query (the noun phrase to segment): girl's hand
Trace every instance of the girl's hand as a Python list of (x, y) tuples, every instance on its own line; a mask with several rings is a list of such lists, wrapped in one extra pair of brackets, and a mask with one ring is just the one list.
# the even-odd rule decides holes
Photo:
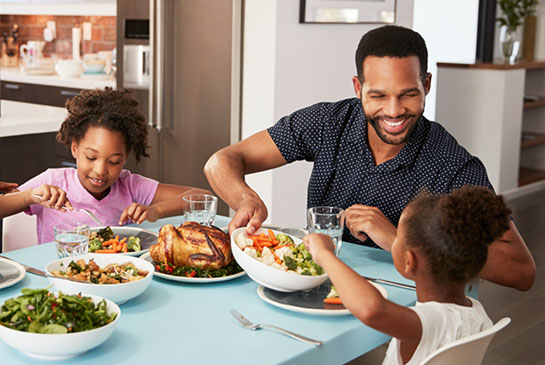
[(8, 193), (17, 188), (18, 184), (16, 183), (0, 182), (0, 193)]
[(128, 220), (132, 220), (134, 223), (141, 224), (145, 220), (152, 222), (156, 222), (159, 218), (159, 214), (157, 210), (152, 206), (148, 206), (136, 203), (132, 203), (129, 207), (125, 208), (120, 217), (119, 221), (119, 225), (122, 225), (128, 222)]
[(329, 235), (314, 233), (306, 236), (302, 239), (307, 249), (311, 254), (314, 262), (321, 266), (321, 258), (323, 254), (327, 252), (334, 253), (335, 247)]
[(52, 185), (43, 185), (39, 187), (31, 190), (31, 204), (40, 204), (41, 206), (66, 212), (68, 207), (70, 211), (73, 209), (71, 205), (66, 196), (66, 192), (60, 188), (56, 186)]

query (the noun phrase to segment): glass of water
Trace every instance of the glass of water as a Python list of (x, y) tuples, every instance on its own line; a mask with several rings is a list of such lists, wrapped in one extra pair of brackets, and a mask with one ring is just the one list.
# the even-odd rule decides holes
[(61, 223), (54, 226), (54, 237), (56, 242), (57, 252), (57, 257), (61, 258), (86, 254), (88, 250), (90, 229), (89, 225), (77, 222), (75, 223)]
[(339, 255), (342, 243), (342, 239), (344, 224), (344, 212), (341, 208), (324, 206), (308, 208), (307, 213), (307, 228), (310, 233), (322, 233), (330, 236), (335, 246), (335, 256)]
[(217, 208), (217, 204), (218, 200), (216, 196), (205, 194), (191, 194), (183, 196), (184, 204), (185, 220), (199, 223), (199, 224), (208, 226), (212, 225), (215, 219)]

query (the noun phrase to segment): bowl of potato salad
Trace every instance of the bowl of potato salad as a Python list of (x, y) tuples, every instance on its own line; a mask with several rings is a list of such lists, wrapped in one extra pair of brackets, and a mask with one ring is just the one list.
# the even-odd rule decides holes
[(290, 292), (309, 289), (320, 285), (327, 279), (327, 275), (322, 268), (313, 261), (310, 253), (305, 247), (301, 239), (277, 230), (262, 228), (252, 235), (247, 235), (245, 226), (232, 231), (231, 240), (231, 247), (234, 258), (253, 280), (267, 288), (284, 292)]

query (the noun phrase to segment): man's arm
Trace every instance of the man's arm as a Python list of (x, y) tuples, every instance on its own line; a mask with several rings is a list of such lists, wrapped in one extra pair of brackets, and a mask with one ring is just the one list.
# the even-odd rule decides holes
[(244, 177), (247, 174), (268, 170), (281, 166), (287, 163), (267, 131), (261, 131), (239, 142), (218, 151), (212, 155), (205, 165), (204, 172), (212, 188), (220, 198), (237, 212), (229, 225), (230, 232), (235, 229), (246, 225), (248, 234), (253, 234), (267, 217), (267, 209), (257, 193), (246, 184)]
[(512, 220), (509, 224), (510, 228), (500, 239), (494, 242), (489, 246), (487, 262), (480, 274), (481, 278), (497, 284), (514, 288), (525, 291), (530, 289), (534, 282), (536, 274), (536, 268), (534, 260), (518, 230)]

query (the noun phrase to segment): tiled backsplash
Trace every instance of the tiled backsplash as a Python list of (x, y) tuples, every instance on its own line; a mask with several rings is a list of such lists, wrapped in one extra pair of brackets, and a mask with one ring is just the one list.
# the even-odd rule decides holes
[(72, 58), (72, 29), (77, 23), (81, 29), (83, 22), (90, 22), (92, 25), (92, 40), (81, 40), (81, 54), (94, 53), (101, 51), (111, 50), (115, 48), (116, 38), (116, 17), (112, 16), (61, 16), (39, 15), (0, 15), (0, 35), (11, 30), (13, 24), (19, 24), (19, 44), (23, 44), (30, 40), (43, 40), (43, 31), (46, 26), (48, 21), (56, 21), (56, 37), (52, 42), (47, 42), (44, 51), (44, 56), (50, 56), (54, 54), (60, 58)]

